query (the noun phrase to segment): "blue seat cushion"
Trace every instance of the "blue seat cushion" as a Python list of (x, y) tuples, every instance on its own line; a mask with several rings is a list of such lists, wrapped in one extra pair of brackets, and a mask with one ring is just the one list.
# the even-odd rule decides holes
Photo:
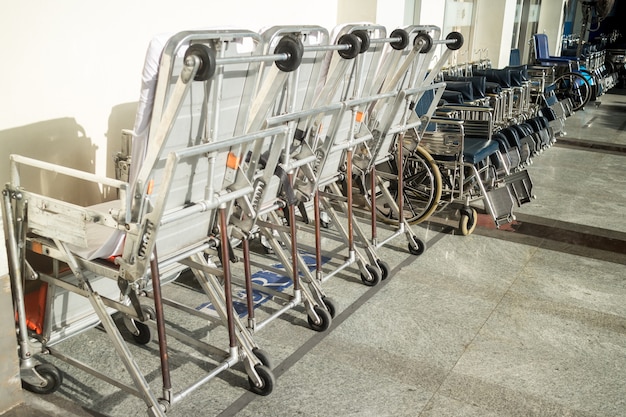
[(500, 151), (505, 154), (511, 147), (511, 146), (508, 140), (505, 135), (500, 132), (499, 132), (492, 134), (492, 140), (496, 141), (498, 143)]
[(468, 138), (464, 138), (464, 149), (463, 153), (465, 162), (476, 164), (484, 160), (498, 151), (499, 147), (498, 142), (491, 140)]

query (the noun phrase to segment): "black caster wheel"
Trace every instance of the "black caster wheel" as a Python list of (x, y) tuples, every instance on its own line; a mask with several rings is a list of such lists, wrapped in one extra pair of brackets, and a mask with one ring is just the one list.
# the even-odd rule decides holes
[(311, 329), (320, 332), (327, 330), (330, 326), (332, 322), (332, 318), (330, 312), (323, 308), (317, 306), (313, 308), (315, 312), (319, 318), (319, 322), (315, 323), (310, 316), (307, 316), (308, 323)]
[(431, 36), (424, 32), (420, 32), (422, 33), (418, 33), (414, 40), (414, 45), (419, 46), (421, 47), (420, 52), (421, 53), (429, 53), (432, 48), (433, 44), (433, 40)]
[(254, 393), (258, 395), (265, 396), (269, 395), (273, 390), (275, 383), (275, 379), (274, 375), (271, 370), (267, 367), (263, 365), (256, 365), (254, 368), (256, 372), (260, 377), (262, 382), (261, 386), (255, 385), (251, 378), (248, 378), (250, 386), (250, 390)]
[(379, 259), (378, 261), (377, 259), (377, 264), (381, 272), (381, 280), (386, 280), (389, 276), (389, 267), (387, 263)]
[(269, 369), (271, 369), (270, 370), (274, 368), (273, 364), (267, 353), (263, 350), (259, 348), (253, 348), (252, 352), (261, 363), (263, 365)]
[(38, 394), (49, 394), (54, 392), (62, 385), (63, 377), (59, 369), (50, 364), (40, 364), (35, 366), (34, 371), (47, 381), (44, 386), (34, 385), (22, 380), (22, 387), (31, 392)]
[(336, 314), (337, 309), (336, 306), (336, 302), (332, 299), (328, 297), (324, 296), (322, 299), (327, 311), (330, 313), (331, 318), (334, 318)]
[(415, 236), (413, 236), (412, 240), (415, 241), (415, 245), (413, 242), (409, 242), (408, 247), (409, 252), (413, 255), (418, 256), (423, 254), (426, 248), (426, 246), (424, 242)]
[(338, 38), (338, 44), (343, 45), (349, 45), (349, 49), (343, 49), (338, 51), (338, 53), (342, 58), (347, 59), (352, 59), (361, 53), (362, 43), (360, 38), (354, 34), (347, 33)]
[(361, 41), (361, 46), (360, 53), (364, 53), (365, 52), (369, 49), (370, 45), (370, 37), (367, 31), (365, 30), (358, 30), (353, 32), (354, 35), (358, 37)]
[(278, 60), (274, 63), (282, 72), (291, 72), (297, 69), (301, 63), (304, 50), (304, 46), (300, 40), (292, 36), (286, 36), (281, 38), (274, 51), (275, 54), (284, 54), (288, 55), (288, 59), (284, 60)]
[(135, 343), (139, 345), (145, 345), (149, 343), (152, 339), (151, 329), (145, 324), (141, 322), (135, 321), (134, 323), (139, 333), (137, 334), (132, 334), (132, 337)]
[(217, 65), (216, 62), (216, 54), (215, 50), (206, 45), (200, 44), (194, 44), (189, 47), (185, 53), (185, 59), (193, 55), (200, 59), (200, 65), (194, 79), (196, 81), (205, 81), (211, 78), (215, 73)]
[(368, 272), (370, 275), (370, 277), (366, 276), (365, 274), (361, 273), (361, 279), (363, 283), (367, 286), (374, 286), (378, 284), (380, 282), (381, 278), (380, 273), (379, 275), (378, 269), (370, 265), (366, 265), (365, 267)]
[(452, 50), (456, 50), (460, 49), (463, 45), (464, 43), (464, 39), (463, 35), (459, 32), (451, 32), (446, 36), (446, 40), (450, 41), (454, 41), (452, 42), (447, 44), (448, 49)]
[(390, 42), (390, 46), (396, 50), (402, 50), (408, 46), (409, 42), (409, 35), (405, 30), (401, 29), (396, 29), (391, 32), (390, 37), (393, 38), (397, 38), (397, 40)]

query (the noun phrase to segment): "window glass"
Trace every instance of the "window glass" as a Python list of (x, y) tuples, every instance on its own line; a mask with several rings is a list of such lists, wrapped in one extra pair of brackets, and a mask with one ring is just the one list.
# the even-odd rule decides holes
[(471, 57), (473, 29), (474, 16), (475, 10), (475, 0), (446, 0), (444, 20), (443, 35), (453, 31), (458, 31), (464, 36), (464, 44), (462, 48), (455, 52), (455, 58), (458, 63), (470, 61)]

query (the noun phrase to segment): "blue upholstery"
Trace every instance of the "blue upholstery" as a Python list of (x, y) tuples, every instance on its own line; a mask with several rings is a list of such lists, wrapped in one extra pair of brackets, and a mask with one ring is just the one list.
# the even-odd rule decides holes
[(442, 98), (446, 103), (453, 104), (464, 104), (465, 102), (464, 98), (462, 93), (458, 91), (448, 90), (447, 89), (443, 92), (442, 97)]
[(491, 82), (499, 84), (503, 88), (511, 88), (511, 71), (507, 69), (485, 69), (483, 70), (474, 70), (473, 73), (476, 76), (485, 76), (487, 82)]
[(474, 101), (475, 97), (473, 92), (474, 88), (472, 82), (468, 80), (446, 80), (446, 91), (450, 91), (460, 93), (462, 97), (461, 103)]
[(499, 148), (502, 153), (506, 153), (512, 147), (505, 135), (501, 132), (497, 132), (492, 135), (492, 140), (497, 142), (499, 146)]
[(516, 147), (519, 149), (521, 148), (521, 144), (519, 134), (517, 131), (509, 126), (509, 127), (503, 129), (499, 132), (506, 138), (510, 147)]
[(486, 77), (482, 76), (454, 76), (444, 75), (444, 81), (448, 82), (447, 88), (451, 90), (461, 91), (457, 88), (454, 88), (454, 84), (450, 84), (450, 82), (467, 81), (471, 82), (472, 89), (472, 93), (473, 97), (468, 101), (472, 101), (475, 99), (481, 99), (485, 97), (486, 93)]
[(551, 56), (549, 52), (549, 48), (547, 35), (543, 34), (535, 34), (533, 36), (535, 52), (535, 57), (538, 62), (543, 65), (568, 65), (572, 63), (577, 61), (577, 57), (561, 57)]
[(434, 90), (426, 90), (415, 105), (414, 109), (418, 116), (422, 116), (427, 114), (430, 106), (434, 99)]
[(464, 161), (475, 165), (496, 153), (499, 149), (498, 141), (490, 140), (467, 138), (464, 139), (464, 149), (463, 151)]

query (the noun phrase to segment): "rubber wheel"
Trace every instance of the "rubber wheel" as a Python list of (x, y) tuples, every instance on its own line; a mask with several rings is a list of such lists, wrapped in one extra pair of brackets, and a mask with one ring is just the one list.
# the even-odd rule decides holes
[(252, 352), (261, 363), (261, 364), (269, 369), (274, 369), (274, 367), (271, 359), (270, 359), (268, 354), (263, 350), (259, 348), (253, 348)]
[(406, 48), (409, 43), (409, 35), (405, 30), (401, 29), (396, 29), (391, 32), (390, 37), (393, 38), (399, 38), (399, 39), (390, 43), (391, 47), (396, 50), (402, 50)]
[(381, 272), (381, 280), (386, 280), (389, 276), (389, 267), (387, 263), (379, 259), (378, 261), (377, 259), (377, 264)]
[(477, 214), (476, 209), (472, 208), (468, 210), (471, 212), (469, 213), (465, 211), (469, 209), (464, 209), (461, 211), (461, 215), (459, 223), (459, 228), (460, 232), (463, 236), (467, 236), (471, 234), (475, 230), (477, 223)]
[(418, 256), (423, 254), (426, 248), (426, 246), (424, 242), (420, 239), (415, 236), (413, 236), (413, 241), (416, 241), (415, 242), (417, 246), (416, 246), (411, 242), (409, 242), (408, 247), (409, 252), (413, 255)]
[(132, 334), (133, 341), (139, 345), (145, 345), (149, 343), (152, 339), (151, 329), (146, 324), (136, 321), (134, 323), (139, 333), (138, 335)]
[(357, 30), (351, 33), (356, 36), (361, 40), (361, 44), (360, 53), (364, 53), (365, 52), (369, 49), (370, 45), (370, 37), (367, 31), (365, 30)]
[(360, 52), (362, 47), (361, 40), (358, 36), (348, 33), (341, 36), (338, 41), (338, 45), (349, 45), (351, 48), (339, 50), (338, 53), (342, 58), (347, 59), (352, 59), (356, 57)]
[(593, 73), (587, 70), (580, 69), (579, 71), (585, 78), (590, 85), (591, 91), (590, 101), (596, 101), (598, 97), (602, 95), (603, 93), (602, 89), (602, 85), (598, 77)]
[[(438, 166), (430, 154), (422, 146), (417, 146), (414, 150), (405, 152), (403, 167), (404, 172), (403, 181), (403, 211), (405, 220), (410, 224), (417, 224), (428, 219), (438, 207), (442, 192), (442, 179)], [(378, 175), (387, 186), (388, 192), (397, 201), (398, 190), (397, 171), (397, 164), (393, 160), (376, 167)], [(377, 200), (376, 207), (378, 218), (385, 223), (398, 225), (398, 216), (383, 197), (382, 192), (378, 191), (376, 196)], [(371, 209), (371, 194), (369, 189), (370, 181), (368, 177), (364, 180), (365, 196)]]
[(192, 55), (197, 56), (201, 62), (200, 66), (194, 78), (195, 81), (205, 81), (209, 79), (214, 75), (216, 68), (216, 55), (215, 50), (204, 44), (193, 44), (185, 51), (185, 59)]
[(571, 72), (567, 72), (558, 77), (557, 78), (554, 83), (556, 85), (555, 94), (560, 99), (570, 99), (572, 103), (572, 110), (577, 111), (583, 108), (590, 101), (592, 88), (588, 82), (582, 74)]
[(314, 309), (315, 313), (319, 316), (320, 322), (316, 324), (311, 317), (307, 316), (308, 323), (311, 329), (320, 332), (327, 330), (330, 326), (332, 322), (332, 318), (329, 311), (325, 309), (315, 305)]
[(370, 274), (371, 278), (366, 275), (362, 273), (361, 274), (361, 279), (363, 283), (367, 286), (374, 286), (378, 284), (381, 280), (381, 277), (378, 271), (378, 269), (370, 265), (366, 265), (365, 268), (369, 274)]
[(62, 385), (63, 377), (59, 369), (50, 364), (40, 364), (35, 366), (34, 370), (43, 378), (47, 381), (45, 386), (38, 386), (22, 381), (22, 387), (31, 392), (38, 394), (49, 394), (54, 392)]
[(414, 45), (417, 46), (418, 44), (422, 44), (421, 46), (420, 53), (427, 53), (431, 50), (433, 45), (433, 41), (432, 37), (425, 32), (419, 32), (414, 39)]
[(275, 61), (276, 66), (283, 72), (291, 72), (295, 70), (300, 66), (304, 50), (304, 46), (300, 40), (292, 36), (283, 36), (280, 40), (274, 50), (274, 54), (287, 54), (289, 57), (285, 60), (279, 60)]
[(256, 365), (254, 368), (257, 373), (262, 381), (262, 386), (256, 386), (249, 376), (250, 391), (258, 395), (265, 396), (269, 395), (273, 390), (275, 383), (275, 379), (274, 375), (271, 370), (267, 367), (263, 365)]
[(452, 40), (455, 42), (446, 44), (449, 50), (457, 50), (461, 48), (462, 47), (464, 43), (464, 39), (463, 35), (459, 32), (451, 32), (446, 36), (446, 40)]
[(322, 300), (326, 309), (329, 313), (332, 319), (333, 318), (337, 315), (336, 314), (337, 310), (336, 303), (334, 300), (328, 297), (324, 296)]

